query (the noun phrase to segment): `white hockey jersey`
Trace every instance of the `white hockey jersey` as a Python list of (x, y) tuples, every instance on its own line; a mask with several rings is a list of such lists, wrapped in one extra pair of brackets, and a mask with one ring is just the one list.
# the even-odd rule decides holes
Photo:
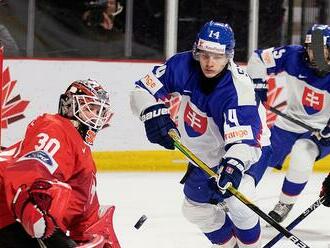
[(177, 120), (182, 142), (198, 157), (211, 167), (217, 166), (223, 157), (234, 157), (239, 159), (244, 163), (247, 168), (258, 160), (261, 154), (261, 147), (266, 146), (270, 144), (269, 139), (270, 133), (266, 123), (265, 115), (262, 105), (259, 110), (256, 103), (253, 85), (251, 80), (244, 70), (231, 61), (228, 67), (220, 78), (218, 83), (214, 90), (210, 94), (206, 95), (200, 88), (201, 80), (201, 71), (197, 61), (193, 59), (191, 52), (186, 52), (175, 55), (163, 65), (154, 67), (153, 71), (140, 80), (136, 82), (137, 88), (133, 92), (131, 98), (131, 104), (133, 112), (138, 116), (145, 108), (154, 104), (159, 100), (165, 100), (168, 95), (173, 93), (182, 95)]
[[(251, 78), (255, 79), (259, 78), (265, 80), (268, 75), (276, 75), (280, 74), (286, 78), (287, 102), (287, 107), (284, 112), (289, 115), (303, 122), (316, 129), (322, 129), (327, 123), (330, 117), (330, 73), (323, 77), (319, 77), (308, 65), (306, 57), (305, 50), (302, 46), (293, 45), (286, 46), (261, 50), (256, 50), (248, 62), (247, 71)], [(297, 125), (290, 121), (278, 116), (275, 125), (285, 130), (298, 133), (307, 132), (304, 128)]]

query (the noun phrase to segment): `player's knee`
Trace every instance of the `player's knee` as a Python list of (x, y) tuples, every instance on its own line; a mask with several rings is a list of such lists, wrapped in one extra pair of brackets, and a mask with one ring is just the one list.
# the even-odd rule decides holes
[[(253, 227), (257, 224), (259, 219), (257, 214), (256, 214), (249, 208), (239, 200), (235, 197), (231, 197), (227, 202), (227, 205), (230, 211), (231, 218), (235, 225), (236, 226), (242, 229), (248, 229)], [(255, 190), (254, 181), (252, 177), (248, 175), (245, 175), (239, 188), (238, 189), (241, 193), (245, 195), (250, 199), (254, 199), (255, 195)]]
[(318, 156), (319, 152), (317, 145), (312, 141), (307, 139), (299, 139), (301, 140), (297, 140), (292, 149), (291, 155), (291, 159), (289, 171), (300, 173), (298, 172), (306, 172), (311, 171), (317, 156)]
[(210, 204), (206, 203), (198, 203), (185, 198), (182, 207), (182, 212), (185, 218), (190, 222), (197, 225), (204, 233), (208, 233), (218, 229), (222, 227), (225, 222), (225, 215), (224, 211), (220, 209), (215, 205)]
[(294, 156), (296, 156), (295, 155), (303, 160), (307, 158), (312, 158), (314, 161), (318, 155), (319, 151), (317, 146), (312, 140), (306, 139), (300, 139), (296, 141), (292, 149), (291, 155)]
[(238, 207), (233, 210), (230, 211), (231, 215), (231, 218), (235, 226), (241, 229), (247, 230), (257, 225), (259, 218), (257, 214), (256, 214), (246, 206), (240, 206), (242, 207)]

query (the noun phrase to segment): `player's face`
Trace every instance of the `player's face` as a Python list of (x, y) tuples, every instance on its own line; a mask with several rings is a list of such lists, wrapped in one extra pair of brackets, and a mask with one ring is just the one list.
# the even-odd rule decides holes
[(76, 115), (75, 116), (81, 121), (87, 125), (95, 129), (99, 129), (103, 127), (104, 125), (108, 124), (112, 115), (112, 114), (109, 103), (100, 101), (92, 97), (86, 96), (76, 96), (78, 105), (76, 110), (75, 111)]
[(200, 51), (199, 54), (199, 60), (202, 71), (205, 77), (210, 78), (212, 78), (218, 75), (224, 68), (228, 62), (228, 60), (229, 60), (225, 54), (217, 54), (209, 52), (204, 51)]

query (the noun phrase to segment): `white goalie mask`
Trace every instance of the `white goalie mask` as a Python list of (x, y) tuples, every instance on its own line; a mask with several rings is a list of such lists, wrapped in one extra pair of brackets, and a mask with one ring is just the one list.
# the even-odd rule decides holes
[(79, 125), (76, 127), (87, 144), (92, 145), (97, 132), (108, 125), (113, 114), (111, 110), (109, 95), (96, 81), (88, 79), (89, 80), (82, 80), (74, 81), (69, 87), (64, 94), (61, 95), (59, 105), (59, 114), (74, 121), (78, 122)]

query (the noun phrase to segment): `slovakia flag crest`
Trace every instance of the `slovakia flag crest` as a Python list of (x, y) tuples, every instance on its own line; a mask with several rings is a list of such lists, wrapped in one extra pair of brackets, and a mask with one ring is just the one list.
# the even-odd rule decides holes
[(184, 123), (185, 129), (187, 133), (190, 137), (196, 137), (200, 136), (205, 133), (205, 132), (207, 128), (207, 117), (199, 114), (191, 108), (191, 107), (188, 102), (187, 104), (184, 113)]
[(307, 87), (305, 87), (302, 99), (302, 103), (304, 107), (305, 110), (309, 115), (314, 114), (322, 110), (323, 109), (324, 101), (324, 95), (323, 93), (319, 93)]

